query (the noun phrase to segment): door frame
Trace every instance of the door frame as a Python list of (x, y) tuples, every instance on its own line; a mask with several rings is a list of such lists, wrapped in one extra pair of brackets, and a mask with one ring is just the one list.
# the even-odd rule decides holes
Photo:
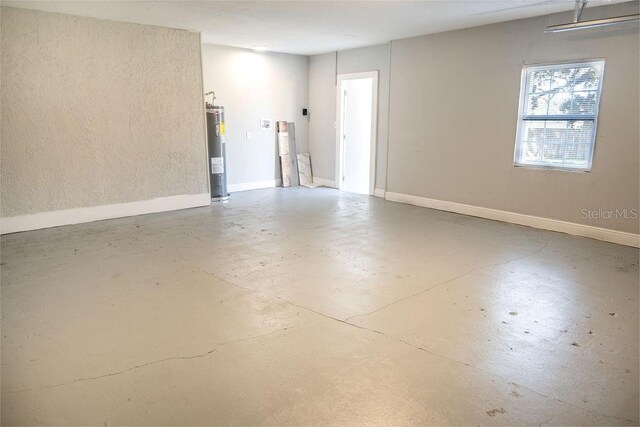
[(342, 108), (343, 104), (342, 93), (342, 82), (346, 80), (352, 80), (366, 78), (372, 78), (372, 100), (371, 123), (370, 161), (369, 194), (374, 195), (375, 191), (375, 187), (377, 152), (378, 90), (378, 71), (372, 71), (353, 73), (338, 74), (336, 84), (336, 166), (335, 175), (337, 188), (342, 190), (343, 186), (342, 176), (343, 166), (343, 141), (342, 137), (343, 133), (343, 119)]

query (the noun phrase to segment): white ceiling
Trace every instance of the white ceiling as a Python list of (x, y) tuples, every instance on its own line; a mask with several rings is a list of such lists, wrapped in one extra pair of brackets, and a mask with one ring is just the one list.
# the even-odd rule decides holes
[[(2, 5), (159, 26), (202, 32), (203, 42), (247, 48), (263, 45), (271, 51), (308, 55), (384, 43), (391, 40), (541, 15), (573, 9), (574, 0), (501, 0), (349, 1), (84, 1), (3, 1)], [(591, 0), (587, 6), (598, 6), (626, 0)]]

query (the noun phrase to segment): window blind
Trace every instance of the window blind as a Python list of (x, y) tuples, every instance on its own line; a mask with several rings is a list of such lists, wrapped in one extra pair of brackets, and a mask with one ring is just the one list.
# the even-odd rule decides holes
[(525, 67), (523, 71), (520, 100), (520, 111), (514, 159), (515, 165), (578, 170), (590, 170), (593, 156), (598, 111), (604, 67), (603, 60), (575, 63)]

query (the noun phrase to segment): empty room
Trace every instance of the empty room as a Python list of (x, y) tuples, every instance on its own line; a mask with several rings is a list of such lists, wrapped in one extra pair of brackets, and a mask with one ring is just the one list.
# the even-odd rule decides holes
[(284, 426), (381, 425), (458, 426), (494, 425), (635, 426), (640, 424), (640, 278), (640, 2), (624, 0), (226, 1), (0, 1), (0, 423), (4, 426)]

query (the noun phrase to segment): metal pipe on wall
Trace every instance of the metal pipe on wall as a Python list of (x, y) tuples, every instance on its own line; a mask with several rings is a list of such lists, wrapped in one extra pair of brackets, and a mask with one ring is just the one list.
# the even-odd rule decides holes
[(552, 33), (576, 30), (600, 27), (613, 25), (640, 21), (640, 15), (638, 14), (606, 18), (584, 21), (580, 22), (580, 19), (585, 8), (589, 0), (575, 0), (574, 14), (574, 18), (572, 23), (550, 26), (545, 29), (545, 33)]

